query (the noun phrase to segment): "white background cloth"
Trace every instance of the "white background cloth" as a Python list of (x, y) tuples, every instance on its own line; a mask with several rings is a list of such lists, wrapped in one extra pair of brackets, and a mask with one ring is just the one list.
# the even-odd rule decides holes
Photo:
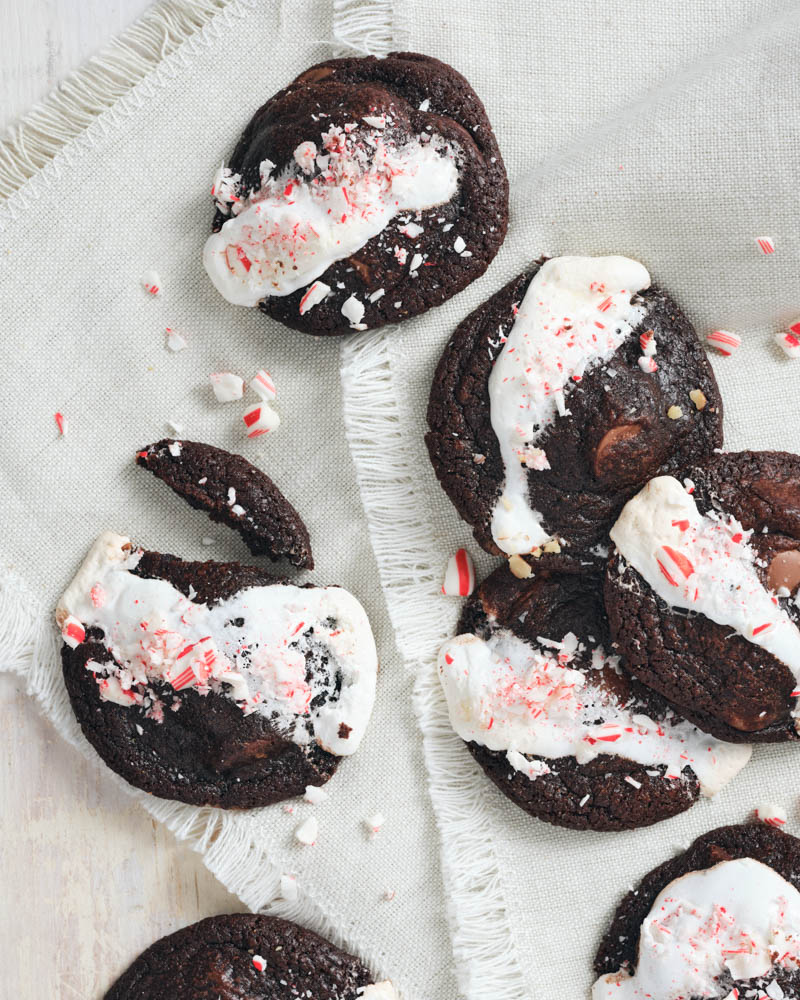
[[(457, 298), (395, 331), (368, 333), (338, 344), (301, 337), (219, 300), (202, 272), (198, 254), (209, 221), (208, 181), (255, 106), (304, 67), (329, 55), (332, 29), (327, 9), (308, 0), (286, 0), (280, 9), (236, 5), (91, 129), (91, 135), (11, 202), (0, 241), (8, 365), (3, 406), (0, 549), (7, 567), (5, 621), (23, 579), (31, 592), (3, 636), (63, 733), (76, 739), (48, 642), (31, 624), (46, 615), (94, 535), (106, 527), (131, 533), (140, 543), (194, 558), (209, 556), (198, 539), (215, 533), (219, 557), (246, 558), (244, 546), (191, 511), (131, 463), (135, 448), (162, 435), (169, 418), (185, 424), (186, 436), (240, 450), (268, 472), (307, 518), (318, 562), (315, 580), (342, 582), (363, 600), (374, 622), (383, 660), (378, 703), (368, 739), (331, 781), (317, 848), (301, 851), (290, 839), (297, 818), (274, 808), (237, 816), (141, 801), (173, 828), (201, 845), (210, 868), (251, 906), (267, 905), (280, 870), (299, 871), (305, 921), (331, 931), (404, 988), (407, 1000), (448, 1000), (454, 993), (433, 822), (407, 675), (394, 649), (378, 580), (382, 582), (400, 650), (417, 676), (415, 698), (437, 820), (459, 984), (470, 1000), (585, 996), (599, 932), (628, 884), (690, 837), (721, 823), (745, 818), (759, 798), (783, 800), (795, 820), (792, 747), (765, 748), (719, 799), (652, 829), (619, 835), (572, 834), (531, 820), (496, 792), (448, 728), (431, 662), (437, 643), (453, 628), (458, 608), (437, 594), (447, 556), (470, 537), (434, 480), (421, 443), (432, 368), (457, 321), (541, 253), (622, 253), (641, 259), (682, 304), (701, 332), (717, 326), (740, 331), (746, 342), (737, 356), (714, 363), (727, 408), (726, 447), (797, 447), (799, 367), (782, 356), (770, 336), (800, 308), (796, 212), (800, 11), (788, 2), (677, 2), (660, 11), (643, 2), (440, 4), (410, 0), (363, 5), (393, 23), (394, 45), (436, 55), (464, 72), (487, 104), (513, 181), (509, 239), (486, 276)], [(284, 424), (266, 444), (244, 443), (237, 426), (240, 411), (213, 403), (206, 374), (223, 367), (246, 373), (265, 364), (275, 375)], [(150, 266), (160, 271), (166, 294), (155, 302), (144, 299), (137, 277)], [(165, 324), (187, 331), (190, 349), (173, 357), (162, 348)], [(388, 817), (385, 829), (372, 844), (363, 837), (362, 818), (378, 809)], [(56, 440), (51, 417), (58, 408), (71, 420), (69, 438)], [(775, 238), (776, 254), (762, 258), (754, 242), (761, 234)], [(335, 415), (343, 407), (355, 469)], [(391, 904), (381, 900), (385, 887), (398, 890)], [(336, 370), (341, 349), (344, 399)]]

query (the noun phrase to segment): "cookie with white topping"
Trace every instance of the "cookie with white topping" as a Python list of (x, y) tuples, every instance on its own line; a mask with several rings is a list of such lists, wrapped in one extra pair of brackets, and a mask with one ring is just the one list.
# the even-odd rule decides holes
[(787, 998), (800, 996), (800, 840), (761, 823), (722, 827), (697, 838), (683, 853), (652, 870), (623, 898), (602, 941), (593, 965), (599, 977), (592, 990), (592, 1000), (631, 1000), (635, 997), (655, 997), (666, 1000), (707, 997), (727, 998)]
[(138, 465), (152, 472), (194, 508), (206, 511), (212, 520), (226, 524), (241, 535), (251, 553), (258, 556), (265, 555), (274, 561), (284, 558), (294, 566), (313, 570), (314, 564), (308, 530), (299, 514), (271, 479), (258, 468), (241, 456), (207, 444), (185, 440), (163, 439), (138, 451), (136, 459)]
[(243, 913), (209, 917), (158, 940), (139, 956), (106, 994), (106, 1000), (224, 1000), (286, 1000), (290, 997), (313, 997), (317, 1000), (398, 1000), (391, 982), (376, 983), (375, 978), (359, 959), (345, 952), (320, 936), (294, 923), (274, 917)]
[(465, 608), (458, 625), (458, 636), (443, 645), (437, 662), (452, 725), (483, 769), (504, 794), (533, 816), (564, 827), (612, 831), (646, 826), (688, 809), (702, 795), (713, 795), (747, 763), (750, 748), (725, 744), (706, 736), (670, 711), (662, 700), (631, 680), (612, 646), (602, 601), (602, 568), (563, 556), (545, 556), (529, 579), (516, 578), (503, 566), (488, 576)]
[(401, 321), (445, 301), (483, 273), (504, 240), (508, 216), (508, 185), (502, 158), (483, 105), (464, 77), (451, 67), (429, 56), (392, 52), (385, 58), (366, 57), (331, 60), (311, 67), (257, 111), (212, 187), (217, 212), (204, 251), (205, 266), (217, 290), (231, 303), (258, 308), (292, 328), (312, 334), (339, 335)]
[(800, 678), (800, 457), (786, 452), (745, 452), (718, 454), (702, 465), (688, 468), (678, 477), (656, 477), (626, 505), (610, 534), (615, 546), (608, 568), (604, 594), (613, 635), (632, 673), (705, 731), (727, 741), (772, 742), (798, 739)]
[(535, 555), (558, 546), (584, 552), (607, 541), (607, 532), (624, 504), (651, 476), (703, 460), (722, 444), (722, 404), (714, 375), (691, 323), (667, 293), (652, 285), (648, 271), (636, 261), (617, 257), (558, 257), (541, 261), (507, 285), (461, 323), (443, 352), (431, 386), (426, 442), (435, 473), (462, 518), (469, 523), (479, 544), (494, 555)]
[(193, 562), (136, 548), (124, 537), (106, 532), (95, 543), (57, 606), (56, 621), (63, 635), (62, 668), (71, 705), (85, 736), (110, 767), (133, 785), (160, 797), (227, 808), (254, 808), (302, 794), (308, 785), (323, 785), (333, 774), (342, 758), (356, 752), (367, 728), (374, 701), (377, 670), (376, 647), (364, 609), (350, 593), (339, 587), (298, 586), (239, 563)]

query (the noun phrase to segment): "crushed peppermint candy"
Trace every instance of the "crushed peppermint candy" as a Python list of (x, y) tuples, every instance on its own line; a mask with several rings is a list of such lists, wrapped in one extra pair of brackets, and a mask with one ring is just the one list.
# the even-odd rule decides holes
[(365, 312), (365, 306), (353, 293), (341, 306), (341, 313), (346, 318), (353, 329), (359, 330), (363, 330), (367, 328), (366, 324), (361, 322)]
[(153, 270), (149, 270), (141, 277), (140, 281), (143, 288), (152, 296), (156, 296), (161, 294), (161, 281), (159, 275)]
[(793, 359), (800, 358), (800, 321), (796, 321), (790, 328), (788, 332), (775, 334), (774, 341), (788, 357)]
[(714, 330), (706, 336), (706, 341), (714, 347), (725, 356), (729, 356), (741, 346), (741, 337), (731, 331), (719, 330)]
[(787, 813), (784, 807), (777, 804), (770, 804), (758, 805), (755, 810), (755, 816), (759, 821), (771, 826), (778, 827), (785, 825), (787, 818)]
[(775, 251), (774, 241), (769, 237), (762, 236), (755, 238), (755, 241), (762, 254), (767, 255), (772, 255)]
[(638, 365), (643, 372), (648, 373), (656, 373), (658, 366), (653, 356), (643, 355), (638, 358)]
[(414, 222), (409, 222), (404, 225), (398, 226), (399, 233), (400, 232), (411, 239), (415, 239), (424, 232), (424, 227)]
[(265, 959), (261, 956), (256, 954), (252, 958), (252, 963), (258, 972), (262, 972), (266, 969), (267, 963)]
[(172, 328), (166, 326), (165, 330), (166, 336), (166, 345), (169, 350), (176, 352), (183, 350), (189, 345), (185, 337)]
[(320, 281), (315, 281), (308, 289), (301, 299), (299, 307), (299, 312), (301, 316), (320, 303), (328, 296), (331, 291), (330, 286)]
[(306, 846), (313, 846), (316, 842), (319, 830), (319, 825), (316, 817), (312, 816), (302, 822), (296, 829), (294, 835), (297, 841)]
[(466, 244), (461, 236), (457, 236), (454, 242), (453, 246), (454, 252), (461, 254), (466, 248)]
[(379, 288), (369, 296), (369, 300), (372, 304), (377, 301), (384, 296), (385, 292), (385, 288)]
[(273, 379), (268, 371), (264, 370), (259, 370), (249, 383), (249, 388), (257, 394), (262, 400), (271, 401), (275, 399), (277, 394)]
[(280, 417), (266, 402), (262, 401), (248, 408), (244, 413), (242, 418), (244, 423), (247, 437), (254, 438), (264, 435), (276, 429), (280, 424)]
[(381, 813), (377, 813), (369, 817), (367, 817), (364, 822), (371, 836), (375, 837), (384, 825), (385, 821), (385, 817)]
[(313, 805), (317, 805), (324, 801), (328, 798), (328, 793), (322, 788), (318, 786), (308, 785), (305, 790), (304, 797), (305, 801)]
[(241, 377), (229, 372), (219, 372), (210, 374), (209, 378), (217, 401), (222, 402), (231, 402), (242, 398), (244, 391), (244, 381)]
[(168, 451), (172, 457), (179, 457), (182, 451), (182, 443), (179, 441), (171, 441), (168, 445)]
[(68, 429), (68, 424), (66, 419), (61, 412), (56, 412), (54, 415), (54, 419), (60, 436), (66, 436)]
[(448, 561), (444, 578), (440, 592), (446, 596), (456, 596), (463, 597), (471, 595), (475, 586), (475, 569), (473, 561), (466, 549), (460, 548)]

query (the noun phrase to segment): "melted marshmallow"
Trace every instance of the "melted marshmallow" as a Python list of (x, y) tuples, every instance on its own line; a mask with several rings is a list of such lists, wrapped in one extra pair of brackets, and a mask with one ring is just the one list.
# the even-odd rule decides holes
[(570, 667), (576, 653), (585, 649), (573, 634), (566, 635), (561, 643), (538, 647), (523, 641), (506, 630), (499, 630), (486, 641), (467, 633), (446, 642), (439, 651), (439, 674), (448, 705), (451, 724), (461, 738), (506, 753), (511, 766), (533, 778), (548, 772), (546, 765), (526, 760), (524, 753), (551, 759), (569, 756), (584, 764), (603, 753), (618, 755), (648, 766), (666, 765), (665, 778), (677, 779), (685, 766), (692, 766), (704, 795), (713, 795), (745, 766), (751, 754), (750, 746), (726, 744), (703, 734), (692, 725), (673, 716), (660, 723), (621, 704), (616, 696), (602, 687), (601, 670), (614, 671), (618, 657), (605, 658), (601, 648), (592, 652), (592, 667), (598, 671), (596, 682), (591, 674)]
[[(377, 668), (376, 647), (365, 612), (357, 600), (342, 588), (304, 588), (288, 585), (253, 586), (211, 606), (192, 601), (164, 580), (142, 578), (132, 573), (143, 552), (131, 550), (128, 538), (106, 532), (96, 541), (78, 573), (59, 603), (56, 618), (61, 627), (70, 616), (88, 627), (102, 628), (105, 644), (116, 663), (87, 663), (96, 675), (100, 697), (127, 706), (138, 706), (157, 719), (163, 718), (165, 687), (178, 691), (191, 686), (203, 694), (211, 690), (235, 700), (247, 714), (254, 712), (269, 718), (281, 734), (302, 746), (313, 740), (334, 755), (351, 755), (359, 746), (373, 708)], [(151, 686), (154, 681), (161, 684), (158, 696)]]
[(778, 956), (776, 964), (793, 969), (800, 965), (800, 892), (771, 868), (749, 857), (720, 863), (706, 870), (691, 872), (673, 881), (659, 893), (642, 925), (635, 974), (622, 971), (604, 976), (593, 985), (592, 1000), (682, 1000), (689, 997), (720, 997), (728, 987), (719, 984), (719, 977), (741, 981), (770, 975), (774, 968), (772, 955)]
[(662, 476), (651, 480), (624, 508), (610, 535), (622, 557), (637, 570), (651, 588), (668, 605), (697, 612), (717, 623), (731, 628), (752, 643), (771, 653), (788, 666), (800, 685), (800, 630), (770, 592), (762, 584), (756, 570), (754, 549), (748, 544), (752, 532), (744, 531), (739, 521), (713, 513), (701, 515), (693, 499), (674, 477)]
[(505, 471), (504, 489), (493, 510), (492, 535), (499, 548), (507, 554), (524, 554), (550, 540), (539, 513), (529, 506), (527, 469), (540, 470), (551, 468), (545, 453), (534, 445), (559, 416), (568, 415), (567, 403), (570, 390), (590, 368), (610, 358), (645, 315), (644, 307), (632, 304), (632, 297), (650, 285), (650, 276), (642, 264), (623, 257), (560, 257), (545, 261), (531, 281), (489, 379), (491, 423), (499, 444)]
[(336, 261), (350, 256), (383, 230), (400, 211), (420, 212), (451, 200), (458, 186), (457, 152), (437, 136), (422, 135), (397, 146), (384, 137), (380, 130), (359, 128), (349, 131), (333, 126), (321, 136), (325, 156), (315, 159), (321, 170), (312, 177), (314, 159), (308, 160), (309, 142), (295, 150), (295, 163), (274, 178), (262, 171), (262, 187), (233, 202), (233, 215), (206, 243), (202, 259), (217, 290), (232, 304), (252, 307), (267, 296), (286, 296), (317, 279)]

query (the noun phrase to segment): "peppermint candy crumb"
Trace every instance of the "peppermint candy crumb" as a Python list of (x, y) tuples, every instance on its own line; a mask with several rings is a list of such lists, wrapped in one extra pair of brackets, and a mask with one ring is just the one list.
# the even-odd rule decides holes
[(316, 842), (318, 835), (319, 828), (317, 819), (312, 816), (301, 823), (296, 829), (294, 835), (296, 840), (300, 843), (306, 846), (313, 846)]

